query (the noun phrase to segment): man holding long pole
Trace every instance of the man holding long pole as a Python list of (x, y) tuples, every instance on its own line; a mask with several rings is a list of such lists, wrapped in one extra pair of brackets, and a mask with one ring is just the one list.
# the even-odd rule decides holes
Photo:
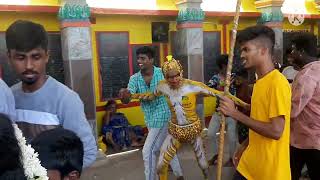
[(258, 75), (258, 79), (254, 86), (251, 104), (251, 113), (250, 118), (236, 109), (233, 101), (226, 97), (221, 97), (219, 109), (225, 116), (229, 116), (238, 121), (241, 122), (250, 128), (249, 135), (249, 139), (242, 144), (239, 150), (235, 155), (234, 160), (237, 170), (238, 175), (237, 179), (262, 180), (291, 180), (290, 169), (289, 146), (290, 124), (291, 94), (290, 85), (284, 76), (278, 70), (274, 69), (272, 58), (273, 50), (275, 42), (275, 35), (272, 29), (266, 26), (253, 26), (241, 31), (237, 39), (241, 49), (241, 59), (246, 69), (254, 69)]

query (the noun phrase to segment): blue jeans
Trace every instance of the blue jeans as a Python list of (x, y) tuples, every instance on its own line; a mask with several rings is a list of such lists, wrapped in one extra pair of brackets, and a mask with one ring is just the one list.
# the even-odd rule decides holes
[[(154, 180), (158, 179), (156, 171), (156, 165), (157, 165), (156, 161), (158, 154), (159, 156), (160, 149), (168, 133), (168, 128), (166, 124), (164, 127), (160, 128), (148, 128), (149, 132), (144, 145), (142, 152), (144, 162), (145, 172), (144, 170), (146, 180)], [(175, 176), (182, 176), (182, 170), (178, 159), (176, 155), (172, 160), (170, 164), (172, 169)]]

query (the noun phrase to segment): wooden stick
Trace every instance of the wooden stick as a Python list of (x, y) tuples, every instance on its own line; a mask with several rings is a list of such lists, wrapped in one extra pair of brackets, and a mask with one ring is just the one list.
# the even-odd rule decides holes
[[(226, 77), (226, 85), (224, 88), (224, 92), (226, 96), (229, 92), (230, 82), (232, 69), (233, 63), (234, 51), (236, 39), (238, 24), (240, 12), (241, 0), (237, 0), (236, 11), (234, 19), (234, 25), (233, 25), (231, 41), (230, 50), (228, 59), (228, 63)], [(219, 139), (219, 146), (218, 157), (217, 176), (216, 180), (221, 180), (222, 176), (222, 168), (224, 149), (224, 140), (225, 124), (225, 120), (226, 118), (223, 114), (221, 117), (221, 125)]]
[(164, 169), (164, 173), (159, 175), (159, 180), (168, 180), (168, 164)]

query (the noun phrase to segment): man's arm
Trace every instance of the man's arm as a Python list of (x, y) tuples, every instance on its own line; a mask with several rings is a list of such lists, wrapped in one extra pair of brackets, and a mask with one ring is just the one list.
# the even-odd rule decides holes
[(246, 138), (240, 145), (235, 152), (233, 156), (233, 163), (235, 167), (237, 167), (243, 153), (248, 146), (249, 144), (249, 138)]
[(224, 115), (229, 116), (241, 122), (257, 133), (263, 136), (276, 140), (280, 139), (283, 133), (285, 122), (284, 116), (280, 116), (272, 118), (270, 122), (263, 122), (255, 120), (247, 116), (236, 109), (234, 104), (232, 100), (228, 98), (223, 96), (222, 98), (221, 96), (220, 107), (217, 109), (222, 112)]
[(317, 85), (317, 82), (315, 81), (310, 77), (306, 76), (299, 79), (296, 81), (294, 86), (292, 90), (292, 101), (291, 118), (296, 118), (302, 111), (309, 102), (313, 96), (315, 90)]
[(84, 106), (80, 98), (77, 94), (73, 93), (75, 94), (68, 94), (68, 95), (62, 103), (60, 111), (62, 114), (61, 121), (62, 119), (62, 124), (63, 128), (68, 129), (76, 133), (79, 137), (83, 143), (84, 151), (83, 168), (88, 167), (96, 160), (97, 150), (97, 146), (96, 141), (93, 135), (92, 129), (87, 120), (84, 111)]
[(257, 133), (261, 135), (275, 140), (279, 140), (281, 137), (283, 133), (285, 122), (284, 116), (274, 117), (276, 118), (271, 118), (271, 122), (262, 122), (252, 119), (244, 114), (238, 111), (237, 112), (234, 118), (241, 122)]
[(0, 113), (6, 114), (12, 121), (15, 121), (16, 119), (15, 104), (15, 100), (12, 92), (10, 88), (0, 79)]
[(243, 108), (247, 111), (250, 111), (251, 109), (251, 104), (247, 104), (244, 106), (241, 107)]
[[(209, 87), (200, 82), (192, 81), (190, 81), (192, 85), (196, 86), (199, 88), (195, 90), (198, 90), (200, 94), (201, 93), (207, 95), (216, 96), (220, 98), (224, 93), (225, 92), (219, 91), (213, 88), (209, 88)], [(249, 105), (241, 100), (242, 99), (237, 98), (237, 97), (230, 94), (227, 96), (232, 99), (236, 104), (242, 107), (246, 108), (251, 105)]]
[(157, 96), (161, 96), (163, 94), (159, 93), (145, 92), (147, 93), (139, 93), (133, 94), (132, 93), (131, 98), (135, 99), (144, 100), (150, 100), (148, 101), (154, 100)]
[(1, 101), (0, 106), (0, 113), (2, 113), (8, 115), (9, 115), (9, 105), (8, 103), (10, 102), (7, 102), (7, 98), (3, 92), (1, 92), (0, 95), (0, 103)]
[(132, 76), (131, 76), (129, 80), (128, 86), (129, 87), (120, 89), (119, 94), (120, 95), (118, 95), (120, 99), (123, 104), (128, 104), (131, 100), (131, 94), (135, 94), (136, 93), (138, 88), (137, 83), (137, 79), (135, 75), (134, 75)]
[(131, 94), (131, 98), (135, 99), (144, 100), (148, 100), (150, 101), (155, 99), (156, 97), (161, 96), (163, 95), (163, 91), (162, 93), (160, 86), (161, 86), (159, 83), (155, 91), (154, 92), (150, 92), (140, 93)]
[(155, 92), (148, 91), (150, 92), (140, 93), (131, 93), (131, 97), (129, 98), (132, 98), (142, 100), (148, 100), (150, 101), (155, 99), (156, 97), (161, 96), (164, 94), (163, 91), (163, 86), (166, 84), (165, 81), (160, 81), (157, 86), (155, 90), (153, 91)]

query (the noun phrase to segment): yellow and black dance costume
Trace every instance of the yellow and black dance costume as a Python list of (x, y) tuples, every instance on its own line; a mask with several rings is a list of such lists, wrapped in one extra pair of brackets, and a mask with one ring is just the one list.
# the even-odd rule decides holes
[[(161, 150), (157, 168), (159, 175), (165, 173), (166, 168), (179, 149), (182, 143), (191, 143), (197, 159), (199, 167), (200, 167), (206, 180), (208, 177), (208, 163), (205, 156), (203, 144), (201, 136), (202, 128), (201, 121), (196, 112), (196, 98), (198, 94), (204, 94), (214, 96), (223, 95), (223, 92), (210, 88), (202, 83), (182, 78), (183, 71), (181, 64), (177, 60), (168, 58), (169, 61), (165, 62), (162, 68), (165, 78), (168, 70), (177, 70), (180, 74), (181, 82), (179, 88), (175, 89), (171, 88), (169, 84), (166, 80), (162, 80), (158, 85), (156, 92), (152, 93), (137, 94), (133, 94), (131, 98), (137, 98), (147, 100), (152, 100), (155, 96), (164, 95), (167, 97), (171, 112), (171, 119), (169, 122), (169, 133), (164, 142), (161, 148)], [(230, 98), (234, 100), (237, 104), (244, 105), (246, 104), (239, 99), (230, 95)]]

